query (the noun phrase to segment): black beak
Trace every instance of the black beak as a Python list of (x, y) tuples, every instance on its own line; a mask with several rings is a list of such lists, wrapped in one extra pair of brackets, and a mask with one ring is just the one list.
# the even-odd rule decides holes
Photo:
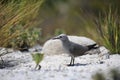
[(51, 38), (54, 40), (56, 39), (60, 39), (60, 37), (58, 36), (56, 37)]

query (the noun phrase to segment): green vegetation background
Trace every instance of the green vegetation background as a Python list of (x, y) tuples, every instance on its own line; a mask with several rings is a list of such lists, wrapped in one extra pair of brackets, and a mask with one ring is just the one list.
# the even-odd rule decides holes
[[(120, 33), (119, 28), (120, 0), (0, 0), (0, 45), (1, 47), (15, 47), (16, 48), (23, 46), (24, 43), (29, 47), (33, 46), (35, 43), (37, 43), (43, 44), (45, 41), (46, 40), (52, 36), (62, 33), (72, 34), (73, 35), (85, 36), (90, 38), (101, 44), (105, 44), (106, 47), (110, 49), (110, 51), (119, 53), (120, 51), (119, 51), (120, 43), (119, 43), (120, 37), (118, 33)], [(102, 38), (100, 37), (101, 33), (99, 34), (100, 31), (101, 31), (100, 25), (102, 27), (103, 30), (102, 30), (103, 33), (105, 33), (103, 38), (103, 35)], [(109, 23), (109, 21), (110, 19), (113, 21), (111, 22), (113, 25), (112, 25), (112, 28), (108, 26), (112, 24), (106, 24)], [(108, 33), (110, 33), (109, 35), (111, 35), (111, 33), (114, 33), (114, 36), (113, 35), (111, 40), (111, 36), (105, 36), (108, 35)], [(117, 48), (117, 50), (112, 50), (113, 47)], [(113, 29), (114, 31), (111, 30), (108, 30), (109, 28)], [(114, 19), (113, 20), (111, 18), (112, 15)], [(117, 12), (117, 16), (114, 16), (114, 13), (116, 15)], [(108, 15), (111, 14), (111, 16)], [(109, 17), (110, 19), (107, 19)], [(119, 27), (116, 27), (116, 26), (119, 26)], [(116, 25), (117, 23), (118, 25)], [(105, 27), (107, 25), (107, 27)], [(115, 26), (116, 28), (114, 28)], [(36, 30), (35, 28), (37, 28)], [(114, 42), (116, 43), (114, 44)], [(112, 46), (112, 47), (109, 47)]]

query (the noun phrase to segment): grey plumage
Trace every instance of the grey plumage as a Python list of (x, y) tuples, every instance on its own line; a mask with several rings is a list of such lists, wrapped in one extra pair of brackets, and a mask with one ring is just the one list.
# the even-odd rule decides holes
[(87, 46), (83, 46), (70, 41), (67, 36), (66, 34), (62, 34), (58, 36), (53, 38), (54, 39), (60, 39), (62, 41), (63, 47), (67, 50), (68, 50), (70, 57), (71, 55), (71, 60), (69, 66), (74, 65), (74, 63), (75, 57), (79, 56), (84, 55), (84, 53), (92, 49), (93, 49), (96, 44), (91, 45)]

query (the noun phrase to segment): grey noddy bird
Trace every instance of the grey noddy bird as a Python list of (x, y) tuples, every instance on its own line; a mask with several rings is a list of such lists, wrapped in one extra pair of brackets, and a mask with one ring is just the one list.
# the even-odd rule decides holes
[(84, 55), (84, 53), (94, 48), (95, 45), (96, 47), (96, 43), (92, 45), (84, 46), (81, 45), (70, 41), (67, 36), (66, 34), (62, 34), (60, 35), (51, 39), (54, 39), (52, 40), (56, 39), (60, 39), (62, 42), (63, 47), (67, 50), (68, 50), (69, 53), (67, 53), (71, 56), (71, 60), (69, 65), (67, 66), (74, 66), (75, 57)]

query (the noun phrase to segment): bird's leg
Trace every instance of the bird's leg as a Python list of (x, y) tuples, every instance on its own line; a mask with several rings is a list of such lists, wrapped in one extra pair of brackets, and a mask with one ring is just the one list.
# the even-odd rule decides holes
[(72, 57), (71, 55), (71, 60), (69, 65), (72, 65)]
[(73, 60), (73, 64), (71, 65), (75, 66), (74, 65), (75, 58), (73, 57), (72, 56)]
[(71, 56), (71, 60), (69, 65), (67, 66), (74, 66), (74, 58), (75, 57)]
[(71, 66), (72, 62), (72, 55), (71, 58), (70, 64), (67, 65), (70, 66)]

